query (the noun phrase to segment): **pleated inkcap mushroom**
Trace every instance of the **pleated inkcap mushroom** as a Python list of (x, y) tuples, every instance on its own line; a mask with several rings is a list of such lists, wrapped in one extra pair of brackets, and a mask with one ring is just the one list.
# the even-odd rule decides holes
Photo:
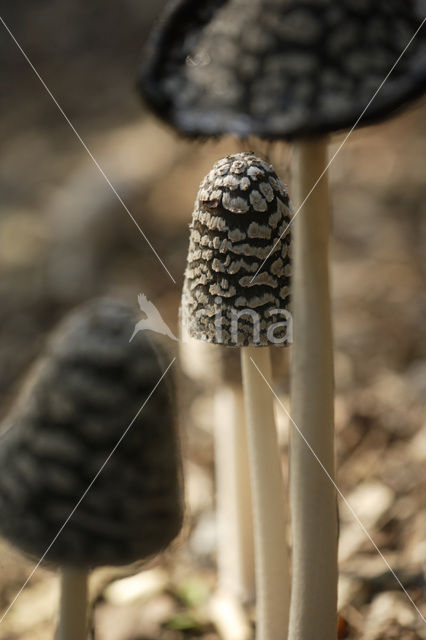
[[(48, 550), (46, 560), (65, 566), (90, 567), (107, 564), (126, 564), (158, 552), (170, 543), (180, 530), (182, 519), (181, 474), (178, 440), (176, 430), (176, 408), (172, 371), (168, 372), (154, 390), (169, 362), (145, 333), (141, 333), (129, 344), (134, 325), (133, 312), (120, 302), (103, 299), (88, 304), (70, 315), (48, 343), (46, 354), (36, 366), (6, 423), (6, 430), (0, 439), (0, 532), (23, 551), (40, 557)], [(88, 488), (83, 500), (76, 505)]]
[[(311, 0), (303, 3), (297, 0), (209, 0), (202, 3), (191, 0), (174, 0), (152, 36), (140, 81), (141, 92), (149, 105), (158, 115), (188, 136), (234, 134), (243, 137), (250, 135), (273, 139), (323, 134), (352, 126), (406, 47), (422, 21), (422, 2), (410, 0)], [(377, 121), (424, 92), (426, 85), (426, 36), (422, 29), (405, 52), (362, 118), (361, 125)]]
[(291, 267), (290, 263), (289, 200), (285, 187), (271, 166), (250, 153), (241, 153), (228, 156), (217, 162), (201, 184), (196, 200), (191, 225), (189, 250), (182, 297), (182, 329), (191, 337), (207, 342), (229, 346), (266, 346), (272, 344), (283, 346), (289, 343), (288, 322), (289, 290)]

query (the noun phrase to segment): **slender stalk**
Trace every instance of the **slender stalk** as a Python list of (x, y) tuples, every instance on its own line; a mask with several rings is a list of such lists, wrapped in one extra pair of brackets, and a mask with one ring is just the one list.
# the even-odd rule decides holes
[(218, 587), (220, 591), (231, 594), (241, 602), (249, 602), (254, 600), (255, 590), (252, 510), (248, 458), (247, 438), (245, 425), (243, 393), (240, 385), (219, 387), (215, 394), (215, 449), (218, 543)]
[(244, 397), (245, 399), (247, 434), (253, 505), (257, 606), (257, 640), (283, 640), (286, 636), (288, 620), (289, 588), (289, 566), (286, 538), (286, 526), (287, 518), (278, 442), (273, 411), (273, 396), (251, 361), (251, 356), (267, 380), (272, 381), (269, 348), (243, 347), (241, 351)]
[[(334, 425), (333, 406), (334, 384), (328, 260), (329, 216), (328, 178), (324, 177), (316, 187), (294, 221), (294, 276), (293, 285), (294, 345), (292, 350), (291, 407), (292, 418), (329, 474), (334, 479)], [(335, 488), (297, 430), (293, 428), (291, 434), (290, 461), (290, 490), (293, 548), (292, 581), (289, 640), (332, 640), (337, 635), (337, 512)], [(298, 208), (326, 166), (327, 158), (327, 138), (302, 141), (295, 146), (295, 182), (294, 207)]]
[(58, 629), (57, 640), (87, 640), (87, 571), (80, 568), (63, 567), (61, 571), (61, 587), (60, 610), (60, 616)]

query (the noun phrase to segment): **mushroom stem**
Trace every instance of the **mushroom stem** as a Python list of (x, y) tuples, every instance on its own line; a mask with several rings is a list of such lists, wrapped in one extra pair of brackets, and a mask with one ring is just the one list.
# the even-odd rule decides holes
[(289, 565), (286, 538), (286, 528), (287, 518), (278, 442), (273, 410), (273, 395), (268, 387), (260, 378), (251, 358), (268, 381), (272, 381), (269, 347), (242, 347), (241, 352), (243, 384), (245, 401), (247, 433), (253, 508), (257, 606), (256, 640), (282, 640), (285, 636), (288, 623), (289, 588)]
[(255, 596), (254, 559), (252, 513), (248, 459), (247, 437), (245, 428), (244, 403), (241, 385), (223, 385), (215, 392), (215, 449), (218, 538), (218, 585), (219, 591), (231, 594), (243, 602), (253, 601)]
[(63, 567), (61, 571), (61, 586), (60, 613), (57, 638), (59, 640), (87, 640), (87, 571), (82, 568)]
[[(333, 355), (328, 258), (329, 218), (329, 197), (327, 179), (325, 175), (314, 189), (294, 221), (294, 275), (293, 286), (294, 342), (291, 367), (291, 405), (292, 419), (321, 463), (317, 460), (296, 428), (292, 430), (290, 452), (290, 497), (292, 521), (293, 556), (289, 640), (329, 640), (337, 635), (337, 513), (335, 488), (321, 466), (334, 478), (334, 417), (333, 406), (334, 388)], [(299, 207), (325, 168), (327, 161), (327, 138), (300, 141), (295, 146), (295, 207)]]

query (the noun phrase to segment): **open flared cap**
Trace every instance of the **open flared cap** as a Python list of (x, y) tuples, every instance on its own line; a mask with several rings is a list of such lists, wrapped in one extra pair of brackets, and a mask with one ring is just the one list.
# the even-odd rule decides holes
[(292, 0), (178, 0), (171, 3), (162, 22), (152, 36), (141, 76), (140, 87), (145, 100), (158, 115), (188, 136), (233, 134), (243, 137), (254, 135), (268, 139), (282, 139), (321, 134), (352, 127), (406, 47), (406, 51), (374, 98), (360, 121), (360, 126), (379, 120), (424, 92), (426, 83), (426, 28), (421, 29), (409, 46), (410, 40), (421, 24), (424, 2), (377, 0), (313, 0), (302, 2)]
[(162, 356), (145, 332), (139, 334), (129, 343), (135, 324), (132, 310), (115, 300), (98, 300), (82, 307), (68, 317), (50, 341), (45, 356), (33, 371), (26, 388), (8, 419), (9, 427), (0, 440), (0, 532), (23, 551), (61, 565), (92, 567), (100, 565), (125, 564), (151, 555), (163, 549), (179, 532), (182, 521), (181, 471), (176, 428), (176, 401), (171, 370), (162, 377), (171, 359)]
[(206, 342), (228, 346), (284, 346), (291, 342), (291, 317), (289, 312), (290, 274), (290, 213), (288, 196), (285, 187), (271, 166), (250, 153), (242, 153), (228, 156), (217, 162), (201, 184), (196, 200), (191, 225), (189, 250), (183, 290), (181, 312), (182, 340), (187, 336)]

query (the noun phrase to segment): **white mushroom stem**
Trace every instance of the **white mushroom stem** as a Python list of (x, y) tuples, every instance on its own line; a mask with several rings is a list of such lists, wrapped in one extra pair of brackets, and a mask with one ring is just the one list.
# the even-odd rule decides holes
[(214, 419), (215, 425), (215, 452), (218, 540), (218, 588), (220, 592), (227, 593), (244, 602), (254, 601), (255, 594), (254, 561), (252, 511), (248, 458), (247, 439), (245, 425), (244, 402), (241, 387), (238, 385), (221, 387), (216, 390)]
[[(292, 581), (289, 640), (329, 640), (337, 636), (337, 509), (335, 488), (326, 473), (334, 480), (334, 417), (333, 412), (334, 380), (328, 256), (330, 216), (327, 176), (324, 176), (312, 192), (295, 219), (293, 226), (294, 247), (293, 316), (294, 345), (292, 351), (291, 376), (291, 416), (303, 436), (293, 427), (291, 433), (290, 460), (290, 492), (293, 548)], [(295, 211), (301, 205), (324, 170), (327, 162), (327, 138), (315, 140), (304, 140), (295, 145), (294, 188), (294, 201)]]
[(283, 640), (286, 636), (288, 621), (289, 591), (289, 564), (286, 537), (286, 529), (287, 517), (278, 441), (273, 410), (274, 398), (272, 393), (254, 365), (252, 359), (268, 382), (272, 384), (270, 355), (269, 348), (251, 347), (243, 347), (241, 351), (244, 397), (245, 399), (247, 434), (253, 506), (253, 518), (255, 553), (257, 618), (256, 633), (256, 640)]
[(60, 610), (57, 640), (87, 640), (87, 570), (79, 568), (64, 567), (61, 571), (61, 587)]

